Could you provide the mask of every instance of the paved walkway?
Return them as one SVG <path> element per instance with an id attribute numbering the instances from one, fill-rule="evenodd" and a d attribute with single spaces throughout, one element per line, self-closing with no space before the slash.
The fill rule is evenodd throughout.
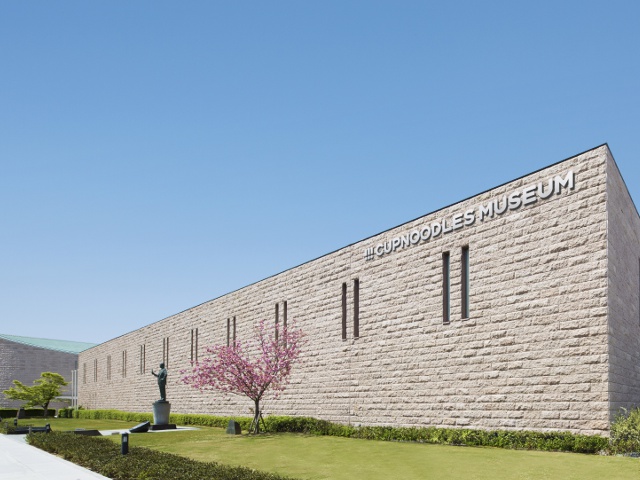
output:
<path id="1" fill-rule="evenodd" d="M 35 447 L 28 445 L 25 440 L 25 435 L 0 435 L 0 479 L 5 480 L 95 480 L 99 479 L 108 480 L 108 478 L 48 453 Z"/>

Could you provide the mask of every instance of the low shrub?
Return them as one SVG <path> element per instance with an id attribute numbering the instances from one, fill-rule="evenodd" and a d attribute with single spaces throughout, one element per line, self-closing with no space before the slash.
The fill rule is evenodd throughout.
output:
<path id="1" fill-rule="evenodd" d="M 269 416 L 265 420 L 266 431 L 273 433 L 301 433 L 373 440 L 414 442 L 434 444 L 493 447 L 508 449 L 515 449 L 549 451 L 557 451 L 592 454 L 609 451 L 609 441 L 606 437 L 574 434 L 567 432 L 547 432 L 463 429 L 426 427 L 392 427 L 386 426 L 360 427 L 338 424 L 323 420 L 307 417 Z M 191 425 L 226 428 L 230 419 L 237 421 L 246 432 L 251 422 L 251 417 L 224 417 L 194 414 L 171 414 L 169 422 L 181 425 Z M 151 413 L 133 413 L 114 410 L 81 410 L 77 412 L 79 418 L 109 419 L 140 422 L 154 419 Z M 640 424 L 639 412 L 635 421 Z"/>
<path id="2" fill-rule="evenodd" d="M 0 408 L 0 418 L 4 419 L 11 418 L 15 418 L 18 413 L 18 408 Z M 44 410 L 41 408 L 29 408 L 25 410 L 25 417 L 44 417 Z M 47 416 L 55 416 L 55 409 L 47 409 Z"/>
<path id="3" fill-rule="evenodd" d="M 6 419 L 7 418 L 13 418 L 17 416 L 18 410 L 19 409 L 5 408 L 0 408 L 0 418 Z"/>
<path id="4" fill-rule="evenodd" d="M 630 410 L 621 409 L 611 426 L 611 449 L 613 453 L 621 454 L 628 453 L 636 453 L 640 452 L 640 408 L 634 408 Z"/>
<path id="5" fill-rule="evenodd" d="M 141 447 L 130 447 L 128 455 L 121 455 L 120 446 L 107 439 L 59 432 L 51 432 L 47 434 L 29 434 L 26 440 L 32 445 L 115 480 L 150 479 L 199 480 L 203 479 L 220 480 L 285 480 L 286 477 L 242 467 L 227 466 L 214 462 L 200 462 L 172 454 L 157 451 Z"/>
<path id="6" fill-rule="evenodd" d="M 5 434 L 11 434 L 15 431 L 16 427 L 12 426 L 14 425 L 5 420 L 3 420 L 0 424 L 0 433 Z"/>
<path id="7" fill-rule="evenodd" d="M 73 418 L 73 409 L 69 408 L 62 408 L 58 410 L 57 415 L 58 418 Z"/>

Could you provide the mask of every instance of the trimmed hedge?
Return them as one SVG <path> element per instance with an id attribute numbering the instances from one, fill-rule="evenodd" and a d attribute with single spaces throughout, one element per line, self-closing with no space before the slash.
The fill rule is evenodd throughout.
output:
<path id="1" fill-rule="evenodd" d="M 46 434 L 31 434 L 27 436 L 28 443 L 32 445 L 115 480 L 150 479 L 199 480 L 205 479 L 218 480 L 283 480 L 290 478 L 242 467 L 227 466 L 213 462 L 200 462 L 176 455 L 157 451 L 142 447 L 130 447 L 128 455 L 121 455 L 120 446 L 107 439 L 60 432 L 51 432 Z"/>
<path id="2" fill-rule="evenodd" d="M 279 417 L 269 417 L 266 422 L 267 430 L 271 432 L 298 432 L 374 440 L 414 442 L 436 444 L 474 446 L 486 446 L 510 449 L 518 449 L 583 453 L 599 453 L 608 447 L 608 439 L 598 436 L 577 435 L 566 432 L 553 432 L 482 430 L 427 427 L 357 427 L 335 424 L 326 421 L 309 418 Z"/>
<path id="3" fill-rule="evenodd" d="M 4 419 L 9 418 L 16 418 L 19 409 L 15 408 L 0 408 L 0 417 Z M 44 410 L 41 408 L 31 408 L 29 409 L 25 409 L 25 413 L 26 417 L 44 417 Z M 55 409 L 47 409 L 47 416 L 55 416 Z"/>
<path id="4" fill-rule="evenodd" d="M 567 432 L 547 432 L 461 429 L 426 427 L 359 427 L 337 424 L 328 421 L 307 417 L 269 416 L 265 420 L 266 431 L 273 433 L 300 433 L 386 441 L 399 441 L 435 444 L 494 447 L 498 448 L 569 452 L 595 454 L 609 451 L 609 441 L 606 437 L 574 434 Z M 194 414 L 171 414 L 169 422 L 181 425 L 191 425 L 226 428 L 230 419 L 237 421 L 244 430 L 248 430 L 252 418 L 244 417 L 224 417 Z M 134 422 L 153 421 L 153 415 L 149 413 L 135 413 L 112 410 L 79 410 L 73 413 L 76 418 L 121 420 Z"/>

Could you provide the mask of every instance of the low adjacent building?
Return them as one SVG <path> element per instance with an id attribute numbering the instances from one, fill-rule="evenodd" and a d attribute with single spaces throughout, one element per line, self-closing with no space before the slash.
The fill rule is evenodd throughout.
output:
<path id="1" fill-rule="evenodd" d="M 265 404 L 267 413 L 316 417 L 346 424 L 552 430 L 606 434 L 618 409 L 640 405 L 640 218 L 607 144 L 602 145 L 338 250 L 79 353 L 80 403 L 87 408 L 113 408 L 131 411 L 149 411 L 158 393 L 149 370 L 164 361 L 170 371 L 167 390 L 174 412 L 248 416 L 252 403 L 246 398 L 218 393 L 201 393 L 180 383 L 180 371 L 202 357 L 207 344 L 228 344 L 251 335 L 253 324 L 267 318 L 274 326 L 293 320 L 307 333 L 308 343 L 288 389 L 276 401 Z"/>
<path id="2" fill-rule="evenodd" d="M 16 408 L 22 406 L 25 402 L 7 399 L 1 392 L 13 387 L 13 380 L 18 380 L 30 387 L 36 379 L 40 378 L 42 372 L 53 372 L 62 375 L 69 384 L 63 391 L 63 397 L 67 397 L 70 402 L 72 395 L 72 387 L 73 371 L 77 370 L 78 356 L 80 352 L 96 345 L 93 343 L 46 339 L 0 334 L 0 408 Z M 51 402 L 50 408 L 59 408 L 70 405 L 67 402 Z"/>

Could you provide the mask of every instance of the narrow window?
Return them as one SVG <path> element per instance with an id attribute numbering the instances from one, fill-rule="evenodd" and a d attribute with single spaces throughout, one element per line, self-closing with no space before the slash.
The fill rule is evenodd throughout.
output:
<path id="1" fill-rule="evenodd" d="M 353 314 L 353 332 L 354 338 L 359 338 L 359 294 L 360 284 L 359 279 L 354 279 L 354 294 L 353 292 L 354 297 Z"/>
<path id="2" fill-rule="evenodd" d="M 122 352 L 122 377 L 125 378 L 126 378 L 127 358 L 127 354 L 126 350 Z"/>
<path id="3" fill-rule="evenodd" d="M 443 294 L 443 323 L 446 324 L 450 323 L 450 252 L 444 252 L 442 256 L 443 264 L 443 270 L 442 268 L 443 275 L 442 279 L 443 283 L 442 296 Z"/>
<path id="4" fill-rule="evenodd" d="M 284 301 L 283 304 L 283 327 L 286 331 L 287 327 L 287 320 L 288 310 L 287 301 Z M 285 347 L 286 345 L 286 338 L 285 340 Z"/>
<path id="5" fill-rule="evenodd" d="M 142 373 L 144 374 L 146 371 L 146 345 L 143 345 L 142 348 Z"/>
<path id="6" fill-rule="evenodd" d="M 284 301 L 283 304 L 283 326 L 286 330 L 287 326 L 287 320 L 288 308 L 287 301 Z"/>
<path id="7" fill-rule="evenodd" d="M 347 339 L 347 284 L 343 282 L 342 287 L 342 339 L 345 340 Z"/>
<path id="8" fill-rule="evenodd" d="M 196 329 L 191 329 L 191 362 L 197 362 L 198 358 L 198 328 L 194 328 Z"/>
<path id="9" fill-rule="evenodd" d="M 232 336 L 233 346 L 237 345 L 236 344 L 236 318 L 234 315 L 233 320 L 233 327 Z"/>
<path id="10" fill-rule="evenodd" d="M 111 355 L 108 355 L 107 358 L 107 380 L 111 380 Z"/>
<path id="11" fill-rule="evenodd" d="M 230 327 L 230 318 L 228 318 L 227 321 L 227 347 L 231 346 L 230 345 L 230 334 L 231 336 Z"/>
<path id="12" fill-rule="evenodd" d="M 97 371 L 98 367 L 98 363 L 97 359 L 94 359 L 94 382 L 97 382 L 98 376 Z"/>
<path id="13" fill-rule="evenodd" d="M 462 247 L 461 262 L 461 315 L 462 319 L 467 319 L 470 317 L 469 302 L 469 246 Z"/>
<path id="14" fill-rule="evenodd" d="M 165 367 L 168 368 L 169 366 L 169 337 L 167 337 L 165 338 L 166 348 L 166 355 L 164 359 Z"/>
<path id="15" fill-rule="evenodd" d="M 275 306 L 275 337 L 276 341 L 278 340 L 279 318 L 279 303 L 276 303 Z"/>
<path id="16" fill-rule="evenodd" d="M 143 362 L 143 345 L 140 346 L 139 365 L 139 374 L 143 374 L 144 373 Z"/>
<path id="17" fill-rule="evenodd" d="M 163 337 L 163 347 L 162 362 L 165 363 L 166 353 L 166 338 Z M 166 364 L 165 365 L 166 367 Z"/>
<path id="18" fill-rule="evenodd" d="M 86 384 L 87 382 L 87 377 L 86 373 L 87 369 L 86 363 L 83 363 L 83 384 Z"/>

